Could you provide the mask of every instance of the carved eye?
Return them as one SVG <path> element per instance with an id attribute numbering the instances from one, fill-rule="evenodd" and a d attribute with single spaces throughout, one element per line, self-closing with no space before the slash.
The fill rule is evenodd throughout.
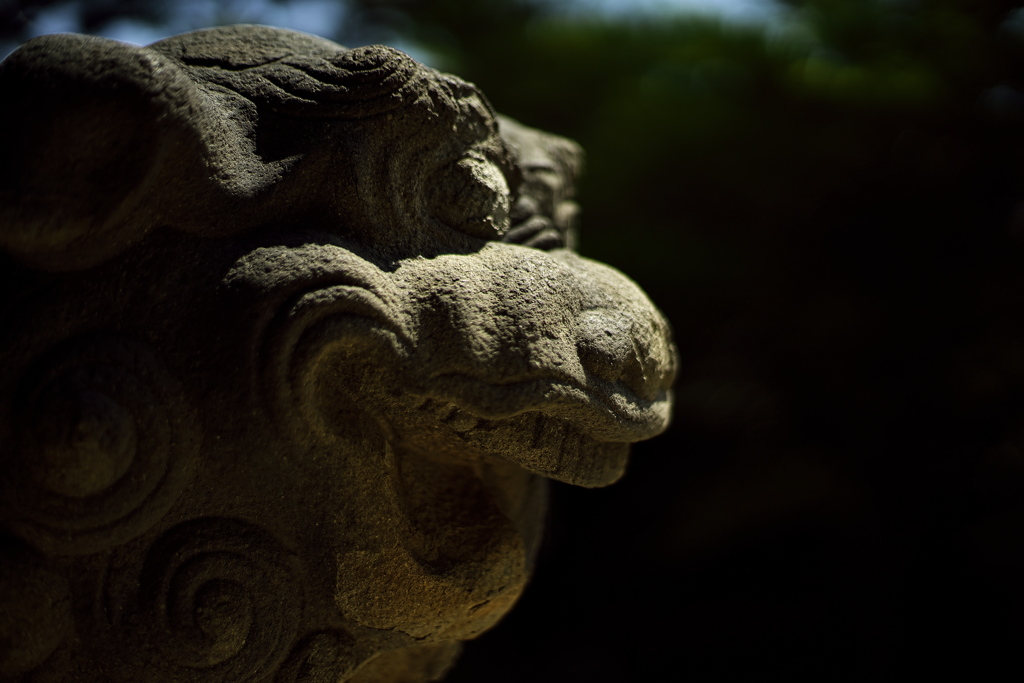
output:
<path id="1" fill-rule="evenodd" d="M 498 166 L 480 154 L 472 152 L 457 161 L 442 168 L 435 178 L 427 196 L 428 209 L 431 215 L 452 228 L 468 234 L 486 239 L 499 239 L 509 230 L 510 194 L 508 182 Z"/>

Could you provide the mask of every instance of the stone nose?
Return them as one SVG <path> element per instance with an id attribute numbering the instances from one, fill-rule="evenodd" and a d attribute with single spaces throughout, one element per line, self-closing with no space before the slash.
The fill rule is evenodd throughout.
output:
<path id="1" fill-rule="evenodd" d="M 664 321 L 659 319 L 639 319 L 627 312 L 602 308 L 583 311 L 578 322 L 578 334 L 577 349 L 581 363 L 588 375 L 610 382 L 621 382 L 639 398 L 646 401 L 653 401 L 670 388 L 675 374 L 676 360 L 674 347 L 667 339 Z"/>

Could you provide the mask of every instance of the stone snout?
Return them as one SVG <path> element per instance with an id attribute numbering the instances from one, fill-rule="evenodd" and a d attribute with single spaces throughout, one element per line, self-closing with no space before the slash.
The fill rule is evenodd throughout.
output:
<path id="1" fill-rule="evenodd" d="M 636 285 L 615 270 L 563 250 L 545 252 L 492 242 L 472 255 L 447 255 L 404 262 L 393 277 L 415 303 L 411 326 L 416 339 L 407 399 L 414 404 L 395 418 L 396 428 L 409 440 L 427 439 L 455 448 L 496 455 L 538 474 L 582 486 L 604 486 L 620 478 L 626 465 L 629 444 L 658 434 L 668 425 L 671 384 L 675 373 L 675 355 L 665 320 Z"/>
<path id="2" fill-rule="evenodd" d="M 628 444 L 655 436 L 667 427 L 676 359 L 667 322 L 634 283 L 614 269 L 564 250 L 544 251 L 491 241 L 475 252 L 403 259 L 385 270 L 339 245 L 308 245 L 295 250 L 294 259 L 315 262 L 319 289 L 302 297 L 306 317 L 317 322 L 316 342 L 304 323 L 303 346 L 277 352 L 276 357 L 290 356 L 292 378 L 284 384 L 305 397 L 288 392 L 283 401 L 313 407 L 317 429 L 331 431 L 329 415 L 358 385 L 360 410 L 371 412 L 393 440 L 429 450 L 499 457 L 543 476 L 585 486 L 606 486 L 621 477 L 627 462 Z M 339 383 L 346 387 L 344 397 L 335 392 Z"/>

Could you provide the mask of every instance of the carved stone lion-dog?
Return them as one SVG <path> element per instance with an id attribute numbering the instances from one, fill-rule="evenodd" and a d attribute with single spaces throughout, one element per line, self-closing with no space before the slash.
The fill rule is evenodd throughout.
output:
<path id="1" fill-rule="evenodd" d="M 81 35 L 50 35 L 27 42 L 0 65 L 5 140 L 0 158 L 0 472 L 0 680 L 32 682 L 415 682 L 441 678 L 465 641 L 493 625 L 518 598 L 532 568 L 543 521 L 546 477 L 588 487 L 611 484 L 624 472 L 630 443 L 657 435 L 668 423 L 675 354 L 666 322 L 637 286 L 617 271 L 572 252 L 577 209 L 572 197 L 582 155 L 575 143 L 499 118 L 476 87 L 383 46 L 348 49 L 309 35 L 265 27 L 234 26 L 187 33 L 143 48 Z"/>

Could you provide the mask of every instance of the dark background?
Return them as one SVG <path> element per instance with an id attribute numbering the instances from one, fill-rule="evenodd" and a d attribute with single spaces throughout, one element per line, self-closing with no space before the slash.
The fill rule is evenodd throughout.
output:
<path id="1" fill-rule="evenodd" d="M 561 12 L 566 3 L 519 0 L 351 0 L 338 21 L 314 31 L 350 45 L 387 41 L 479 84 L 500 112 L 580 141 L 588 153 L 581 252 L 630 273 L 670 317 L 682 357 L 673 427 L 664 436 L 637 446 L 628 476 L 606 491 L 554 486 L 549 532 L 533 583 L 507 620 L 469 646 L 450 683 L 531 683 L 794 679 L 878 681 L 944 676 L 1015 680 L 1020 675 L 1024 613 L 1024 209 L 1020 208 L 1024 137 L 1024 11 L 999 0 L 791 0 L 772 22 L 737 24 L 684 15 L 593 15 Z M 85 32 L 102 33 L 116 21 L 184 30 L 180 4 L 110 0 L 22 3 L 0 1 L 0 39 L 11 45 L 30 36 L 40 16 L 59 8 Z M 261 21 L 227 2 L 215 22 Z"/>

